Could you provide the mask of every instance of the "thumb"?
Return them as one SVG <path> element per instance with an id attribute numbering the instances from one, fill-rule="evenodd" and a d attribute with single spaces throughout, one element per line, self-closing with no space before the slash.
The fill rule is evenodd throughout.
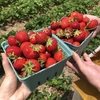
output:
<path id="1" fill-rule="evenodd" d="M 14 73 L 10 65 L 9 64 L 7 57 L 5 53 L 1 53 L 2 59 L 2 64 L 6 75 L 10 74 L 14 74 Z"/>

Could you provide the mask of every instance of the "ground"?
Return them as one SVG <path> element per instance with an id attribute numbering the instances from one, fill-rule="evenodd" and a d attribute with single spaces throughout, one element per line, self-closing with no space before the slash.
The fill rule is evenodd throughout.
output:
<path id="1" fill-rule="evenodd" d="M 23 23 L 15 22 L 17 23 L 10 24 L 7 26 L 0 28 L 0 35 L 9 33 L 10 31 L 14 30 L 15 31 L 24 29 L 24 25 L 28 22 L 21 22 Z M 72 78 L 72 80 L 73 82 L 79 79 L 79 78 L 74 72 L 72 69 L 68 68 L 68 66 L 65 66 L 64 70 L 65 76 L 71 76 Z M 67 100 L 71 100 L 73 94 L 74 88 L 71 84 L 71 87 L 72 91 L 71 91 L 69 96 Z M 4 76 L 0 76 L 0 86 L 4 78 Z"/>

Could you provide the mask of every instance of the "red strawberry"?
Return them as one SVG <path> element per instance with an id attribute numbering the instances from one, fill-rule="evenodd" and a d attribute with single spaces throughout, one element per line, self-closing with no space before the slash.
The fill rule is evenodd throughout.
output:
<path id="1" fill-rule="evenodd" d="M 80 21 L 80 30 L 85 30 L 86 26 L 86 23 L 82 21 L 81 23 Z"/>
<path id="2" fill-rule="evenodd" d="M 87 38 L 90 34 L 90 32 L 86 30 L 85 33 L 85 38 Z"/>
<path id="3" fill-rule="evenodd" d="M 35 38 L 36 36 L 37 43 L 41 44 L 45 44 L 48 38 L 48 37 L 43 31 L 39 31 L 38 33 L 37 31 Z"/>
<path id="4" fill-rule="evenodd" d="M 15 36 L 9 36 L 7 40 L 9 45 L 12 46 L 17 46 L 18 44 L 17 40 L 16 40 Z"/>
<path id="5" fill-rule="evenodd" d="M 47 51 L 45 51 L 45 53 L 43 54 L 45 54 L 47 58 L 51 57 L 51 53 Z"/>
<path id="6" fill-rule="evenodd" d="M 29 59 L 34 59 L 39 57 L 39 55 L 37 51 L 35 51 L 34 46 L 35 45 L 31 44 L 29 45 L 25 45 L 23 50 L 22 51 L 25 57 Z"/>
<path id="7" fill-rule="evenodd" d="M 95 29 L 98 25 L 98 21 L 95 19 L 91 20 L 87 25 L 87 28 L 90 29 Z"/>
<path id="8" fill-rule="evenodd" d="M 80 42 L 76 41 L 74 41 L 73 44 L 75 46 L 80 46 Z"/>
<path id="9" fill-rule="evenodd" d="M 67 28 L 70 24 L 69 19 L 66 17 L 65 17 L 61 19 L 60 24 L 61 28 L 63 29 Z"/>
<path id="10" fill-rule="evenodd" d="M 55 51 L 54 58 L 57 62 L 62 60 L 64 57 L 63 51 L 61 50 L 60 50 L 56 52 Z"/>
<path id="11" fill-rule="evenodd" d="M 63 38 L 64 37 L 64 33 L 63 29 L 59 28 L 57 29 L 56 30 L 56 34 L 59 38 Z"/>
<path id="12" fill-rule="evenodd" d="M 72 44 L 74 40 L 72 39 L 74 38 L 70 38 L 66 39 L 63 39 L 63 41 L 67 42 Z"/>
<path id="13" fill-rule="evenodd" d="M 22 31 L 17 32 L 15 36 L 17 40 L 21 43 L 25 42 L 29 40 L 29 38 L 28 34 L 26 30 L 22 30 Z"/>
<path id="14" fill-rule="evenodd" d="M 52 35 L 51 28 L 45 27 L 47 28 L 43 28 L 43 31 L 46 35 L 51 36 Z"/>
<path id="15" fill-rule="evenodd" d="M 39 53 L 44 53 L 45 51 L 45 46 L 43 45 L 39 45 Z"/>
<path id="16" fill-rule="evenodd" d="M 37 44 L 33 45 L 34 52 L 35 51 L 37 51 L 39 53 L 44 53 L 45 51 L 45 46 L 41 44 Z"/>
<path id="17" fill-rule="evenodd" d="M 78 21 L 74 21 L 70 23 L 70 27 L 73 29 L 80 29 L 80 25 Z"/>
<path id="18" fill-rule="evenodd" d="M 30 31 L 29 35 L 36 34 L 36 32 L 32 31 Z"/>
<path id="19" fill-rule="evenodd" d="M 18 58 L 14 60 L 13 65 L 16 70 L 21 70 L 23 68 L 26 61 L 27 60 L 23 57 L 18 57 Z"/>
<path id="20" fill-rule="evenodd" d="M 57 48 L 57 40 L 55 38 L 49 37 L 46 43 L 46 50 L 50 52 L 55 51 Z"/>
<path id="21" fill-rule="evenodd" d="M 26 77 L 33 74 L 34 73 L 39 71 L 40 69 L 40 63 L 35 59 L 28 59 L 25 63 L 23 68 L 22 69 L 20 74 L 22 77 Z"/>
<path id="22" fill-rule="evenodd" d="M 21 49 L 17 46 L 9 46 L 6 50 L 6 52 L 7 56 L 11 59 L 16 59 L 16 58 L 21 56 L 22 54 L 22 53 Z"/>
<path id="23" fill-rule="evenodd" d="M 83 21 L 83 14 L 80 13 L 76 11 L 75 11 L 71 13 L 71 16 L 75 19 L 73 20 L 77 20 L 79 22 Z"/>
<path id="24" fill-rule="evenodd" d="M 50 25 L 51 29 L 54 30 L 55 30 L 60 27 L 60 25 L 58 21 L 52 21 Z"/>
<path id="25" fill-rule="evenodd" d="M 91 20 L 87 17 L 83 17 L 83 22 L 85 22 L 86 24 Z"/>
<path id="26" fill-rule="evenodd" d="M 67 27 L 64 31 L 64 37 L 68 39 L 72 37 L 74 32 L 73 33 L 73 29 L 71 27 Z"/>
<path id="27" fill-rule="evenodd" d="M 46 62 L 46 66 L 45 67 L 47 68 L 56 63 L 56 60 L 54 58 L 50 57 L 49 57 Z"/>
<path id="28" fill-rule="evenodd" d="M 30 42 L 24 42 L 20 45 L 20 49 L 23 50 L 24 48 L 24 46 L 29 45 L 32 43 Z"/>
<path id="29" fill-rule="evenodd" d="M 56 34 L 56 30 L 51 30 L 52 34 Z"/>
<path id="30" fill-rule="evenodd" d="M 35 35 L 36 37 L 36 33 L 33 34 L 30 34 L 29 36 L 29 40 L 32 44 L 36 44 L 37 42 Z"/>
<path id="31" fill-rule="evenodd" d="M 40 53 L 39 56 L 39 58 L 45 62 L 46 62 L 47 58 L 47 57 L 44 53 Z"/>
<path id="32" fill-rule="evenodd" d="M 29 75 L 33 74 L 34 72 L 38 72 L 40 69 L 40 62 L 39 64 L 38 60 L 34 59 L 29 59 L 25 62 L 24 66 L 25 67 L 21 70 L 24 71 Z"/>
<path id="33" fill-rule="evenodd" d="M 74 41 L 82 42 L 85 38 L 85 31 L 77 30 L 76 30 L 74 34 L 74 38 L 73 36 Z"/>
<path id="34" fill-rule="evenodd" d="M 20 71 L 19 75 L 21 75 L 19 76 L 23 78 L 27 76 L 27 73 L 24 71 Z"/>

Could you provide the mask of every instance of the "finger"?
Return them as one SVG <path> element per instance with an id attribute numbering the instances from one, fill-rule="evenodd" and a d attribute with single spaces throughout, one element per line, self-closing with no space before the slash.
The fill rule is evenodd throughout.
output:
<path id="1" fill-rule="evenodd" d="M 76 68 L 75 69 L 75 65 L 74 67 L 73 64 L 71 62 L 67 61 L 66 63 L 68 67 L 69 67 L 73 70 L 78 74 L 78 72 Z"/>
<path id="2" fill-rule="evenodd" d="M 84 77 L 84 76 L 77 65 L 75 64 L 70 63 L 72 62 L 67 61 L 66 63 L 68 66 L 69 67 L 74 71 L 76 72 L 74 73 L 78 75 L 78 77 Z"/>
<path id="3" fill-rule="evenodd" d="M 7 57 L 5 53 L 1 53 L 2 59 L 2 64 L 6 75 L 14 73 L 10 65 L 9 64 Z"/>
<path id="4" fill-rule="evenodd" d="M 87 53 L 84 53 L 83 55 L 85 60 L 87 61 L 91 61 L 91 60 Z"/>
<path id="5" fill-rule="evenodd" d="M 82 59 L 80 57 L 77 53 L 73 51 L 73 55 L 72 56 L 75 61 L 79 67 L 81 67 L 83 63 Z"/>

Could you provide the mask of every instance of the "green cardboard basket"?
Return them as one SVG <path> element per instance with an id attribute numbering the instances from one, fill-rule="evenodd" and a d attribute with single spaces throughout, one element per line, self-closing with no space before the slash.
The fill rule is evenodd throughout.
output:
<path id="1" fill-rule="evenodd" d="M 49 68 L 45 68 L 41 70 L 38 72 L 34 73 L 34 74 L 24 78 L 21 78 L 17 72 L 14 68 L 12 64 L 10 59 L 8 57 L 8 60 L 15 74 L 19 80 L 20 81 L 24 83 L 27 87 L 28 89 L 32 91 L 40 85 L 41 85 L 47 81 L 48 80 L 50 80 L 56 76 L 60 75 L 62 73 L 63 69 L 66 64 L 66 61 L 69 60 L 72 54 L 72 50 L 61 40 L 54 35 L 51 36 L 55 38 L 56 38 L 58 42 L 59 45 L 62 49 L 65 54 L 66 56 L 67 54 L 66 58 L 65 58 L 59 62 L 56 62 L 58 63 L 51 65 Z M 3 41 L 1 44 L 2 47 L 4 51 L 5 53 L 5 51 L 8 46 L 8 45 L 7 41 Z"/>

